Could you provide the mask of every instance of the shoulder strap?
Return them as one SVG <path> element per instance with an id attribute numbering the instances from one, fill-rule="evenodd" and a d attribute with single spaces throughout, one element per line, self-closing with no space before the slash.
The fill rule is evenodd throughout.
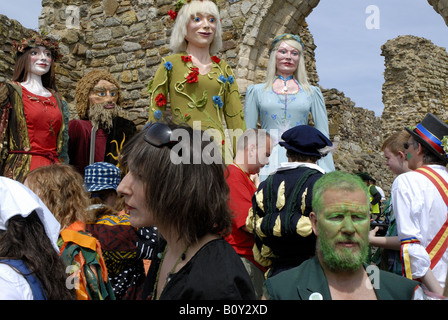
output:
<path id="1" fill-rule="evenodd" d="M 12 259 L 3 259 L 5 260 L 0 260 L 1 262 L 6 264 L 10 266 L 17 271 L 18 270 L 24 277 L 27 281 L 31 288 L 34 300 L 45 300 L 47 299 L 45 293 L 39 280 L 34 276 L 32 274 L 23 262 L 24 261 Z"/>
<path id="2" fill-rule="evenodd" d="M 447 219 L 438 232 L 434 238 L 426 248 L 431 260 L 431 270 L 436 265 L 441 258 L 448 247 L 448 213 L 447 215 Z M 425 176 L 435 185 L 443 199 L 446 205 L 448 206 L 448 184 L 436 171 L 429 167 L 425 166 L 418 169 L 414 171 L 420 173 Z"/>

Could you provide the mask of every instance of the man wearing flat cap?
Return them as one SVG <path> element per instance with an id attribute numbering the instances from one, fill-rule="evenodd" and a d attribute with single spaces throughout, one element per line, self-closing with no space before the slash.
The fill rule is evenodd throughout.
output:
<path id="1" fill-rule="evenodd" d="M 331 141 L 316 128 L 306 125 L 300 125 L 285 131 L 279 144 L 287 150 L 288 162 L 282 163 L 278 169 L 260 184 L 252 199 L 252 206 L 245 224 L 249 231 L 255 234 L 255 244 L 253 250 L 255 260 L 264 267 L 269 268 L 268 277 L 272 276 L 299 265 L 304 261 L 315 255 L 315 246 L 316 238 L 312 231 L 309 215 L 311 211 L 312 190 L 314 183 L 326 172 L 316 164 L 319 159 L 327 154 L 332 146 Z"/>
<path id="2" fill-rule="evenodd" d="M 411 135 L 408 141 L 404 146 L 409 166 L 412 171 L 400 175 L 394 180 L 391 190 L 392 204 L 396 216 L 398 236 L 401 243 L 401 251 L 403 272 L 406 277 L 420 280 L 426 289 L 439 294 L 443 293 L 448 270 L 448 221 L 447 217 L 448 195 L 448 172 L 446 166 L 448 162 L 447 154 L 448 146 L 448 126 L 434 115 L 428 113 L 421 122 L 413 129 L 405 128 Z"/>

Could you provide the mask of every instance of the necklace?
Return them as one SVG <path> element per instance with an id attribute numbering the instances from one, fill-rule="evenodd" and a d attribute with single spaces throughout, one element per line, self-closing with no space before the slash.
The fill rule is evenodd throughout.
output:
<path id="1" fill-rule="evenodd" d="M 278 75 L 277 77 L 281 80 L 283 80 L 284 83 L 283 92 L 287 92 L 288 91 L 287 82 L 289 80 L 293 79 L 293 75 L 290 76 L 285 79 L 282 75 Z"/>
<path id="2" fill-rule="evenodd" d="M 167 251 L 168 245 L 166 245 L 162 255 L 160 264 L 158 270 L 153 290 L 152 297 L 156 297 L 155 301 L 156 300 L 158 300 L 161 294 L 170 280 L 171 280 L 171 276 L 173 275 L 176 268 L 180 262 L 180 261 L 184 261 L 186 258 L 186 253 L 189 247 L 189 245 L 188 244 L 182 253 L 178 258 L 176 262 L 170 272 L 168 272 L 164 286 L 158 297 L 157 296 L 157 289 L 161 268 Z"/>
<path id="3" fill-rule="evenodd" d="M 249 181 L 255 186 L 256 186 L 254 182 L 250 179 L 250 175 L 243 170 L 237 163 L 233 162 L 233 164 L 241 170 L 246 176 Z"/>

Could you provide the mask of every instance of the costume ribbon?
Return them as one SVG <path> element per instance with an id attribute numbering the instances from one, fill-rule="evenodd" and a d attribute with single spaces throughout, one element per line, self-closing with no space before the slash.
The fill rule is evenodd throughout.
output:
<path id="1" fill-rule="evenodd" d="M 423 139 L 427 142 L 440 153 L 444 153 L 444 151 L 442 147 L 442 142 L 434 135 L 420 124 L 418 124 L 415 130 L 416 133 Z"/>
<path id="2" fill-rule="evenodd" d="M 426 248 L 428 254 L 431 262 L 430 268 L 433 269 L 448 248 L 448 214 L 445 222 L 437 233 L 436 235 Z M 448 183 L 434 170 L 430 167 L 424 166 L 414 171 L 420 173 L 421 173 L 433 183 L 439 192 L 448 207 Z M 402 248 L 401 249 L 401 253 L 403 268 L 403 275 L 411 279 L 412 279 L 408 249 L 409 244 L 414 243 L 420 243 L 416 238 L 409 238 L 401 241 Z"/>

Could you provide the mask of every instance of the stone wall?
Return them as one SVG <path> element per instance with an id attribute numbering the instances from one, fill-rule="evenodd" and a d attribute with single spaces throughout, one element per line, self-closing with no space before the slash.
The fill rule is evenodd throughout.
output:
<path id="1" fill-rule="evenodd" d="M 448 27 L 448 0 L 428 0 L 428 3 L 433 6 L 434 10 L 442 16 Z"/>
<path id="2" fill-rule="evenodd" d="M 28 29 L 25 28 L 17 21 L 0 14 L 0 83 L 8 79 L 11 79 L 13 75 L 14 65 L 14 57 L 12 51 L 13 45 L 13 41 L 18 41 L 21 39 Z"/>
<path id="3" fill-rule="evenodd" d="M 426 39 L 413 36 L 400 36 L 386 42 L 382 47 L 382 55 L 385 59 L 385 66 L 383 90 L 383 102 L 385 107 L 382 116 L 383 135 L 387 136 L 399 129 L 419 123 L 426 113 L 430 112 L 444 120 L 448 120 L 448 53 L 445 48 L 439 47 Z"/>

